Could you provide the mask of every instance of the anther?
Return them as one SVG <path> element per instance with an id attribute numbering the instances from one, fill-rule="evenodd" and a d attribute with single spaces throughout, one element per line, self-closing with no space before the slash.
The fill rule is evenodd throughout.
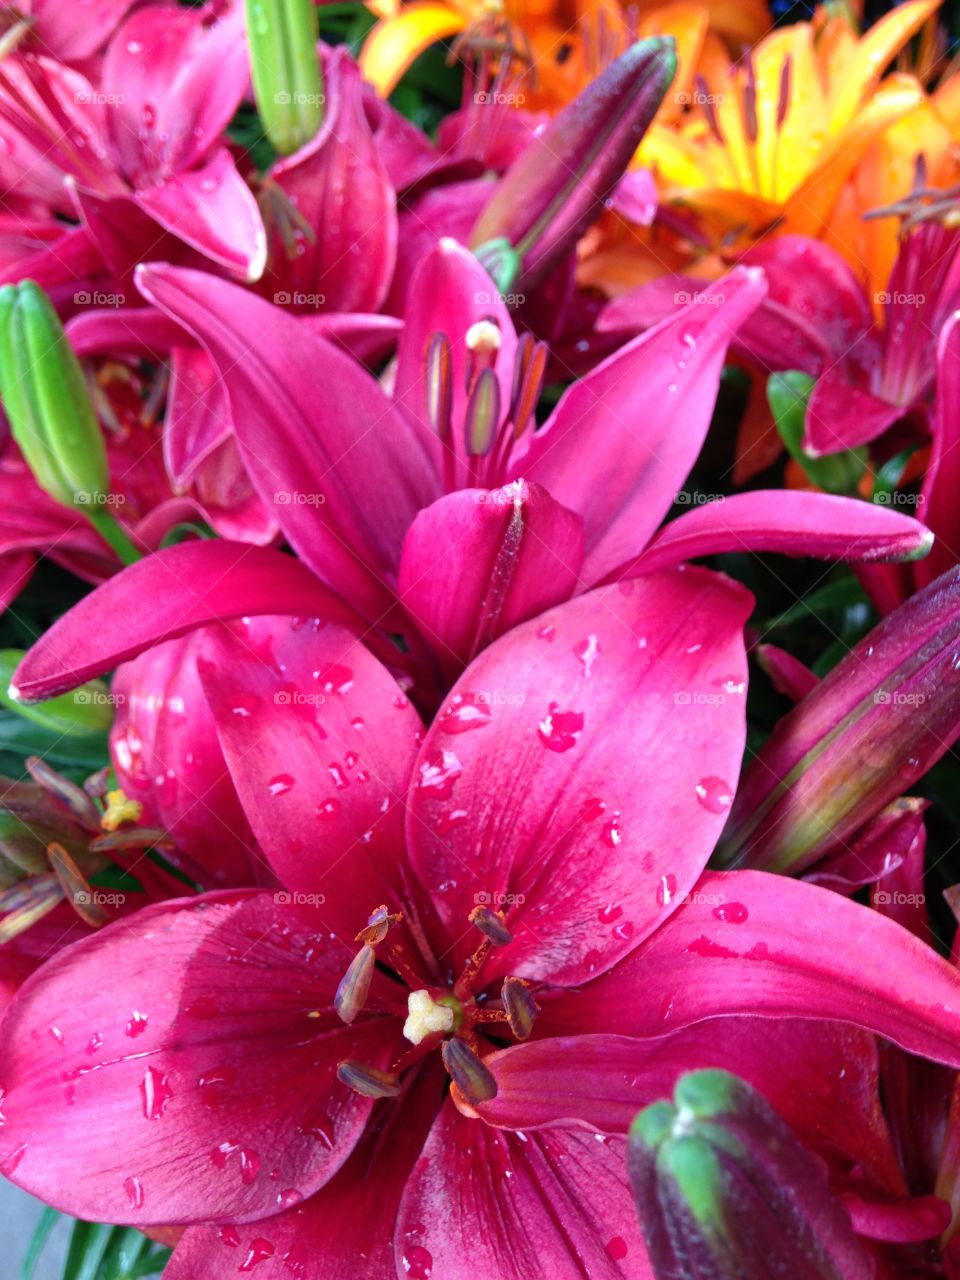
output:
<path id="1" fill-rule="evenodd" d="M 461 1038 L 452 1038 L 444 1043 L 442 1051 L 443 1062 L 454 1083 L 466 1102 L 474 1105 L 491 1100 L 497 1093 L 497 1086 L 495 1078 L 476 1053 Z"/>
<path id="2" fill-rule="evenodd" d="M 374 947 L 384 940 L 390 930 L 398 924 L 402 918 L 401 913 L 391 913 L 386 905 L 381 905 L 369 916 L 367 924 L 356 936 L 355 941 L 368 944 Z"/>
<path id="3" fill-rule="evenodd" d="M 334 999 L 334 1007 L 341 1020 L 348 1025 L 352 1024 L 366 1003 L 375 966 L 375 954 L 373 946 L 366 942 L 351 962 L 339 984 Z"/>
<path id="4" fill-rule="evenodd" d="M 531 1034 L 536 1017 L 540 1010 L 530 991 L 529 984 L 523 980 L 515 977 L 507 977 L 502 984 L 501 997 L 508 1024 L 515 1037 L 519 1040 L 526 1040 Z"/>
<path id="5" fill-rule="evenodd" d="M 396 1074 L 384 1071 L 354 1060 L 345 1060 L 338 1063 L 337 1076 L 340 1082 L 362 1096 L 375 1099 L 397 1096 L 400 1090 L 399 1078 Z"/>
<path id="6" fill-rule="evenodd" d="M 427 419 L 441 441 L 446 442 L 450 438 L 453 396 L 452 357 L 450 343 L 444 334 L 437 332 L 428 340 L 424 357 L 424 385 L 425 407 Z"/>
<path id="7" fill-rule="evenodd" d="M 494 946 L 504 946 L 513 941 L 513 935 L 506 927 L 503 913 L 491 911 L 487 906 L 477 906 L 470 913 L 468 919 Z"/>
<path id="8" fill-rule="evenodd" d="M 492 369 L 487 368 L 480 373 L 473 387 L 467 407 L 465 418 L 465 445 L 467 453 L 472 456 L 485 455 L 490 451 L 494 441 L 500 417 L 500 393 L 498 380 Z"/>

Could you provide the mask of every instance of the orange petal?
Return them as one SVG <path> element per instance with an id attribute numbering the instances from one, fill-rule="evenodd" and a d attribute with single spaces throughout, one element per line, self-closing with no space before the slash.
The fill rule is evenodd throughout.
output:
<path id="1" fill-rule="evenodd" d="M 708 28 L 708 11 L 703 5 L 676 3 L 658 8 L 646 16 L 639 25 L 637 34 L 640 38 L 656 35 L 671 35 L 675 38 L 678 65 L 675 77 L 658 114 L 658 119 L 662 124 L 676 119 L 683 113 L 685 105 L 691 102 L 701 52 Z"/>
<path id="2" fill-rule="evenodd" d="M 465 17 L 452 8 L 426 0 L 416 0 L 396 16 L 381 20 L 373 27 L 362 48 L 359 63 L 363 75 L 383 97 L 387 97 L 416 58 L 437 41 L 458 34 L 466 26 Z"/>
<path id="3" fill-rule="evenodd" d="M 857 44 L 853 57 L 842 69 L 842 75 L 836 84 L 831 86 L 833 99 L 830 126 L 832 132 L 837 132 L 851 121 L 876 86 L 880 77 L 895 56 L 939 7 L 941 0 L 910 0 L 890 12 L 877 22 Z"/>

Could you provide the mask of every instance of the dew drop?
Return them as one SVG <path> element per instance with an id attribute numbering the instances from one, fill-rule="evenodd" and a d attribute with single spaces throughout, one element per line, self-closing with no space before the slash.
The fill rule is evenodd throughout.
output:
<path id="1" fill-rule="evenodd" d="M 243 1148 L 240 1152 L 240 1164 L 241 1180 L 245 1186 L 251 1185 L 259 1175 L 261 1164 L 259 1155 L 251 1149 Z"/>
<path id="2" fill-rule="evenodd" d="M 622 1237 L 616 1236 L 608 1241 L 605 1247 L 608 1255 L 613 1261 L 620 1261 L 626 1257 L 628 1251 L 626 1242 Z"/>
<path id="3" fill-rule="evenodd" d="M 599 910 L 597 915 L 598 921 L 602 924 L 612 924 L 623 914 L 623 907 L 613 904 L 608 904 Z"/>
<path id="4" fill-rule="evenodd" d="M 658 884 L 656 894 L 656 899 L 659 906 L 666 906 L 671 904 L 676 894 L 677 888 L 677 882 L 676 877 L 672 874 L 667 874 L 661 878 Z"/>
<path id="5" fill-rule="evenodd" d="M 262 1262 L 267 1260 L 274 1255 L 274 1245 L 265 1239 L 258 1237 L 251 1241 L 246 1257 L 238 1268 L 239 1273 L 250 1272 Z"/>
<path id="6" fill-rule="evenodd" d="M 490 720 L 492 711 L 489 699 L 486 695 L 467 692 L 453 695 L 440 717 L 437 726 L 446 734 L 460 734 L 484 727 Z"/>
<path id="7" fill-rule="evenodd" d="M 431 753 L 419 766 L 418 788 L 430 793 L 432 797 L 439 799 L 449 798 L 455 783 L 462 773 L 462 766 L 454 753 L 446 749 Z"/>
<path id="8" fill-rule="evenodd" d="M 299 1190 L 292 1188 L 281 1191 L 277 1196 L 277 1203 L 280 1208 L 290 1208 L 300 1203 L 303 1199 L 303 1195 Z"/>
<path id="9" fill-rule="evenodd" d="M 221 1227 L 218 1233 L 221 1243 L 230 1248 L 235 1248 L 240 1246 L 240 1235 L 236 1228 L 231 1225 Z"/>
<path id="10" fill-rule="evenodd" d="M 339 790 L 347 789 L 348 784 L 348 780 L 343 770 L 339 764 L 335 762 L 331 762 L 328 766 L 328 771 L 334 783 L 335 787 Z"/>
<path id="11" fill-rule="evenodd" d="M 613 848 L 619 846 L 622 840 L 622 832 L 620 826 L 620 816 L 617 811 L 604 826 L 602 830 L 602 838 L 605 844 Z"/>
<path id="12" fill-rule="evenodd" d="M 320 683 L 325 693 L 336 693 L 342 696 L 348 693 L 354 684 L 354 674 L 351 669 L 341 664 L 333 664 L 322 671 L 317 673 L 315 677 Z"/>
<path id="13" fill-rule="evenodd" d="M 148 1021 L 148 1016 L 138 1011 L 134 1011 L 125 1028 L 125 1033 L 128 1037 L 135 1038 L 141 1035 L 147 1029 Z"/>
<path id="14" fill-rule="evenodd" d="M 26 1144 L 22 1144 L 15 1149 L 2 1161 L 0 1161 L 0 1174 L 6 1177 L 10 1178 L 18 1167 L 26 1151 Z"/>
<path id="15" fill-rule="evenodd" d="M 582 665 L 584 677 L 589 677 L 595 662 L 599 654 L 599 643 L 596 635 L 592 634 L 575 646 L 573 652 Z"/>
<path id="16" fill-rule="evenodd" d="M 94 1032 L 91 1036 L 86 1048 L 86 1053 L 90 1055 L 95 1054 L 102 1047 L 103 1041 L 102 1035 L 98 1032 Z"/>
<path id="17" fill-rule="evenodd" d="M 269 780 L 268 787 L 271 796 L 279 796 L 287 793 L 291 790 L 295 783 L 294 778 L 288 774 L 278 774 Z"/>
<path id="18" fill-rule="evenodd" d="M 742 924 L 748 919 L 748 910 L 742 903 L 736 902 L 720 904 L 714 908 L 712 914 L 716 919 L 733 924 Z"/>
<path id="19" fill-rule="evenodd" d="M 431 1253 L 420 1245 L 413 1244 L 405 1248 L 401 1260 L 403 1268 L 411 1280 L 429 1280 L 433 1269 L 433 1258 Z"/>
<path id="20" fill-rule="evenodd" d="M 131 1207 L 135 1209 L 141 1209 L 144 1203 L 144 1194 L 141 1180 L 137 1177 L 132 1176 L 125 1179 L 123 1186 Z"/>
<path id="21" fill-rule="evenodd" d="M 452 809 L 444 811 L 437 815 L 434 826 L 438 835 L 446 835 L 466 821 L 469 815 L 466 809 Z"/>
<path id="22" fill-rule="evenodd" d="M 555 638 L 556 630 L 554 626 L 550 625 L 544 625 L 537 629 L 536 634 L 537 638 L 550 642 Z"/>
<path id="23" fill-rule="evenodd" d="M 140 1085 L 144 1116 L 149 1120 L 160 1118 L 164 1113 L 172 1095 L 167 1078 L 157 1067 L 149 1066 Z"/>
<path id="24" fill-rule="evenodd" d="M 584 726 L 584 715 L 579 712 L 561 710 L 557 703 L 550 702 L 547 717 L 538 726 L 538 736 L 545 747 L 556 752 L 564 752 L 574 747 Z"/>
<path id="25" fill-rule="evenodd" d="M 335 798 L 330 798 L 320 805 L 315 810 L 317 817 L 326 820 L 332 820 L 341 812 L 342 806 L 340 801 Z"/>
<path id="26" fill-rule="evenodd" d="M 708 777 L 701 780 L 695 789 L 697 797 L 701 805 L 711 813 L 719 814 L 729 809 L 733 800 L 733 791 L 729 784 L 717 777 Z"/>

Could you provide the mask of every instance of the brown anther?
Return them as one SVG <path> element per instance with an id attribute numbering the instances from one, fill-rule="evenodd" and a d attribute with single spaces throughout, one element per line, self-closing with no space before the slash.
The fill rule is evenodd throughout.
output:
<path id="1" fill-rule="evenodd" d="M 334 1007 L 341 1020 L 348 1025 L 352 1024 L 365 1005 L 368 995 L 375 967 L 375 953 L 372 945 L 365 943 L 351 962 L 339 984 L 334 999 Z"/>
<path id="2" fill-rule="evenodd" d="M 431 426 L 441 441 L 446 442 L 450 439 L 453 397 L 452 355 L 449 339 L 442 333 L 436 331 L 428 341 L 424 355 L 424 395 L 426 416 Z"/>
<path id="3" fill-rule="evenodd" d="M 714 103 L 714 96 L 710 91 L 708 84 L 704 77 L 699 74 L 695 77 L 695 85 L 698 103 L 706 119 L 711 132 L 718 143 L 725 146 L 725 140 L 721 130 Z"/>
<path id="4" fill-rule="evenodd" d="M 354 1060 L 345 1060 L 338 1063 L 337 1076 L 340 1082 L 362 1096 L 374 1099 L 398 1096 L 400 1089 L 399 1077 L 394 1073 L 385 1071 Z"/>
<path id="5" fill-rule="evenodd" d="M 520 437 L 532 419 L 543 387 L 549 350 L 544 343 L 537 342 L 530 333 L 523 333 L 518 341 L 514 370 L 514 377 L 510 415 L 513 424 L 514 438 Z"/>
<path id="6" fill-rule="evenodd" d="M 477 906 L 470 913 L 468 919 L 494 946 L 504 946 L 513 941 L 513 935 L 506 927 L 504 914 L 500 911 L 495 912 L 484 906 Z"/>
<path id="7" fill-rule="evenodd" d="M 486 455 L 493 445 L 500 419 L 500 393 L 498 380 L 491 367 L 481 371 L 474 384 L 466 410 L 464 428 L 466 452 L 472 456 Z"/>
<path id="8" fill-rule="evenodd" d="M 381 905 L 369 916 L 367 924 L 356 936 L 355 941 L 369 944 L 374 947 L 384 940 L 391 928 L 398 924 L 403 918 L 401 913 L 391 913 L 386 905 Z"/>
<path id="9" fill-rule="evenodd" d="M 495 1078 L 476 1053 L 458 1036 L 444 1042 L 442 1049 L 443 1062 L 451 1078 L 466 1101 L 473 1105 L 491 1100 L 497 1093 L 497 1086 Z"/>
<path id="10" fill-rule="evenodd" d="M 502 984 L 501 997 L 508 1024 L 515 1037 L 519 1040 L 526 1040 L 531 1034 L 536 1017 L 540 1010 L 530 990 L 529 984 L 523 980 L 515 977 L 507 977 Z"/>

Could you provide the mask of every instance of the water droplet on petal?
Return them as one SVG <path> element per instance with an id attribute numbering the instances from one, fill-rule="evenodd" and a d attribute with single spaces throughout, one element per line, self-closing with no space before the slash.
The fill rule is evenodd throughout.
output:
<path id="1" fill-rule="evenodd" d="M 455 783 L 462 773 L 462 766 L 454 753 L 447 750 L 432 752 L 419 766 L 418 789 L 428 791 L 435 799 L 449 798 Z"/>
<path id="2" fill-rule="evenodd" d="M 127 1023 L 125 1029 L 125 1033 L 128 1037 L 135 1038 L 140 1035 L 147 1029 L 148 1021 L 148 1016 L 138 1011 L 134 1011 L 133 1015 Z"/>
<path id="3" fill-rule="evenodd" d="M 243 1148 L 240 1152 L 240 1163 L 241 1179 L 244 1185 L 249 1185 L 253 1183 L 259 1174 L 261 1165 L 260 1156 L 250 1148 Z"/>
<path id="4" fill-rule="evenodd" d="M 277 1204 L 282 1208 L 290 1208 L 300 1203 L 304 1198 L 302 1193 L 298 1190 L 293 1188 L 289 1188 L 278 1193 L 277 1200 Z"/>
<path id="5" fill-rule="evenodd" d="M 413 1244 L 404 1248 L 401 1263 L 410 1280 L 429 1280 L 433 1269 L 433 1258 L 431 1253 L 420 1245 Z"/>
<path id="6" fill-rule="evenodd" d="M 279 774 L 269 780 L 268 787 L 271 796 L 279 796 L 287 793 L 291 790 L 295 783 L 295 779 L 289 774 Z"/>
<path id="7" fill-rule="evenodd" d="M 716 919 L 733 924 L 742 924 L 748 919 L 748 910 L 742 903 L 736 902 L 720 904 L 714 908 L 712 914 Z"/>
<path id="8" fill-rule="evenodd" d="M 235 1248 L 240 1245 L 240 1235 L 236 1228 L 231 1225 L 221 1227 L 218 1234 L 220 1240 L 226 1247 Z"/>
<path id="9" fill-rule="evenodd" d="M 272 1257 L 274 1253 L 274 1245 L 266 1239 L 258 1237 L 251 1241 L 246 1257 L 238 1268 L 238 1272 L 250 1272 L 262 1262 Z"/>
<path id="10" fill-rule="evenodd" d="M 677 888 L 677 882 L 676 878 L 672 873 L 662 876 L 657 887 L 656 898 L 658 905 L 662 906 L 666 906 L 671 904 L 676 894 Z"/>
<path id="11" fill-rule="evenodd" d="M 626 1241 L 622 1238 L 617 1236 L 610 1239 L 606 1245 L 606 1251 L 611 1260 L 615 1261 L 619 1261 L 625 1258 L 628 1251 Z"/>
<path id="12" fill-rule="evenodd" d="M 601 924 L 611 924 L 617 920 L 622 914 L 623 910 L 621 906 L 612 904 L 608 904 L 599 910 L 597 918 Z"/>
<path id="13" fill-rule="evenodd" d="M 728 783 L 717 777 L 708 777 L 701 780 L 695 789 L 697 797 L 701 805 L 711 813 L 719 814 L 729 809 L 733 801 L 733 790 Z"/>
<path id="14" fill-rule="evenodd" d="M 538 726 L 538 734 L 543 745 L 555 752 L 564 752 L 574 747 L 584 726 L 584 715 L 579 712 L 561 710 L 557 703 L 550 702 L 548 714 Z"/>
<path id="15" fill-rule="evenodd" d="M 133 1209 L 141 1209 L 144 1203 L 144 1194 L 142 1184 L 140 1179 L 136 1177 L 128 1177 L 123 1184 L 128 1200 Z"/>
<path id="16" fill-rule="evenodd" d="M 483 728 L 490 720 L 492 712 L 489 698 L 483 694 L 466 692 L 453 695 L 439 718 L 438 727 L 444 732 L 450 734 L 460 734 L 476 729 Z"/>
<path id="17" fill-rule="evenodd" d="M 584 677 L 589 677 L 594 664 L 600 652 L 598 639 L 596 635 L 592 634 L 574 646 L 574 653 L 582 665 Z"/>
<path id="18" fill-rule="evenodd" d="M 156 1067 L 149 1066 L 140 1085 L 144 1116 L 148 1119 L 158 1119 L 163 1115 L 170 1100 L 173 1095 L 168 1083 L 166 1075 Z"/>

